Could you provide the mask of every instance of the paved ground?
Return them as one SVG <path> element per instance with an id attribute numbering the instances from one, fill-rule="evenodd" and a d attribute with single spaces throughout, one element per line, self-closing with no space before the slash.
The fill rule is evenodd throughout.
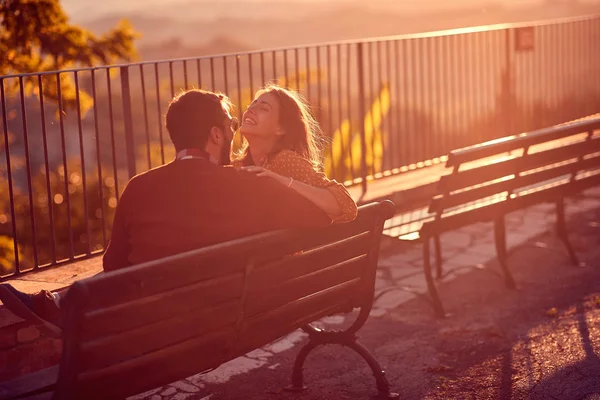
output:
<path id="1" fill-rule="evenodd" d="M 478 224 L 444 236 L 442 240 L 446 275 L 439 285 L 440 293 L 449 315 L 445 320 L 435 320 L 425 294 L 420 246 L 394 240 L 380 260 L 377 287 L 378 296 L 370 319 L 360 333 L 362 342 L 375 354 L 386 370 L 390 383 L 403 399 L 529 399 L 592 400 L 600 397 L 600 190 L 595 189 L 568 203 L 569 226 L 572 242 L 585 267 L 572 267 L 561 243 L 552 233 L 554 218 L 552 205 L 543 205 L 510 215 L 508 219 L 508 242 L 514 249 L 509 263 L 519 287 L 515 292 L 504 288 L 495 257 L 490 224 Z M 296 332 L 273 344 L 232 361 L 210 373 L 193 377 L 134 397 L 138 399 L 166 400 L 193 399 L 215 400 L 220 399 L 370 399 L 375 393 L 374 380 L 365 363 L 350 351 L 339 346 L 323 347 L 312 353 L 305 366 L 305 378 L 310 389 L 300 394 L 287 393 L 281 389 L 288 384 L 295 353 L 306 339 L 304 333 Z M 349 317 L 334 317 L 323 321 L 323 325 L 338 328 L 349 321 Z"/>

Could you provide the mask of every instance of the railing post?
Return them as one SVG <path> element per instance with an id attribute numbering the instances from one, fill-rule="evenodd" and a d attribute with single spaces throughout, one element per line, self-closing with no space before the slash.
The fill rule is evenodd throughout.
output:
<path id="1" fill-rule="evenodd" d="M 127 161 L 129 178 L 131 178 L 136 175 L 136 164 L 135 147 L 133 133 L 132 111 L 131 106 L 131 95 L 129 81 L 129 70 L 128 66 L 120 66 L 121 89 L 125 135 L 125 140 Z"/>
<path id="2" fill-rule="evenodd" d="M 366 160 L 367 150 L 365 126 L 365 98 L 364 75 L 363 46 L 363 42 L 359 42 L 357 45 L 357 63 L 358 85 L 358 107 L 361 147 L 361 168 L 362 180 L 361 184 L 362 192 L 362 196 L 366 195 L 367 187 L 367 164 Z"/>

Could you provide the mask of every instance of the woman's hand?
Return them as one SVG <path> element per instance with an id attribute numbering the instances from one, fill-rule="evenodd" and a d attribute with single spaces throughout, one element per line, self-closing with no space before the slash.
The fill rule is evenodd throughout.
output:
<path id="1" fill-rule="evenodd" d="M 259 166 L 246 166 L 240 168 L 241 170 L 256 174 L 256 176 L 263 177 L 268 177 L 273 179 L 286 186 L 288 186 L 292 180 L 290 177 L 286 177 L 273 172 L 263 167 Z"/>

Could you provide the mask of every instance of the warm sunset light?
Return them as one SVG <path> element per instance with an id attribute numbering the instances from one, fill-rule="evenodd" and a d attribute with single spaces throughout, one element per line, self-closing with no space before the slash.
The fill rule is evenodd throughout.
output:
<path id="1" fill-rule="evenodd" d="M 0 0 L 0 399 L 271 400 L 380 399 L 531 399 L 600 400 L 600 0 Z"/>

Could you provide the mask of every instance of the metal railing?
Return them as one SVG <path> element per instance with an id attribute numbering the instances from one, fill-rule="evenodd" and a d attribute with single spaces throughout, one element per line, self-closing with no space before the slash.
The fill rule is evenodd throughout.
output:
<path id="1" fill-rule="evenodd" d="M 7 276 L 38 268 L 68 262 L 104 251 L 109 237 L 113 212 L 124 185 L 131 176 L 170 160 L 173 156 L 162 120 L 169 99 L 183 88 L 198 87 L 227 93 L 237 105 L 240 116 L 258 88 L 270 80 L 301 91 L 313 106 L 314 113 L 332 142 L 324 151 L 326 171 L 330 177 L 369 190 L 366 182 L 439 162 L 450 150 L 519 132 L 536 129 L 598 112 L 600 107 L 600 15 L 538 23 L 501 25 L 231 54 L 7 76 L 0 77 L 0 114 L 4 139 L 0 162 L 3 179 L 0 184 L 0 275 Z"/>

